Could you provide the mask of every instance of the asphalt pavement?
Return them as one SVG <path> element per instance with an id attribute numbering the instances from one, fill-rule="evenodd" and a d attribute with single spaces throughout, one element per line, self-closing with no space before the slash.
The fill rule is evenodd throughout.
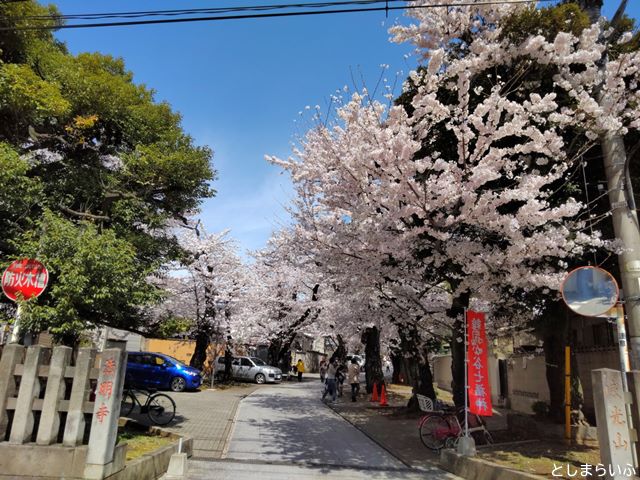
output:
<path id="1" fill-rule="evenodd" d="M 211 479 L 256 480 L 256 474 L 261 480 L 314 479 L 376 479 L 383 480 L 452 479 L 457 478 L 434 467 L 415 470 L 380 446 L 325 405 L 320 398 L 320 382 L 310 380 L 302 383 L 286 383 L 258 388 L 240 402 L 231 430 L 231 434 L 219 460 L 189 459 L 189 480 Z"/>

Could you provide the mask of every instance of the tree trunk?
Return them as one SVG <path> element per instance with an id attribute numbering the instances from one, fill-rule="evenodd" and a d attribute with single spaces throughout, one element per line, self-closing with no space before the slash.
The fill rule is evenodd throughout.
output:
<path id="1" fill-rule="evenodd" d="M 579 6 L 586 12 L 590 19 L 591 23 L 596 23 L 600 16 L 601 8 L 603 4 L 603 0 L 579 0 Z"/>
<path id="2" fill-rule="evenodd" d="M 372 327 L 366 328 L 361 337 L 361 341 L 365 346 L 365 369 L 366 389 L 367 393 L 371 393 L 373 390 L 373 384 L 376 383 L 380 384 L 384 383 L 384 378 L 382 370 L 382 365 L 380 353 L 380 334 L 378 328 L 374 326 Z"/>
<path id="3" fill-rule="evenodd" d="M 454 404 L 458 407 L 464 407 L 465 401 L 465 386 L 464 382 L 465 372 L 464 326 L 463 317 L 465 310 L 468 306 L 469 300 L 469 293 L 464 293 L 453 299 L 451 308 L 447 310 L 447 315 L 454 320 L 452 331 L 451 343 L 452 367 L 452 387 Z"/>
<path id="4" fill-rule="evenodd" d="M 549 415 L 556 422 L 564 421 L 565 411 L 564 407 L 565 399 L 565 347 L 572 342 L 568 341 L 572 337 L 571 328 L 571 320 L 566 306 L 560 300 L 549 304 L 536 325 L 537 330 L 542 337 L 546 368 L 546 378 L 550 394 Z M 571 387 L 572 409 L 580 409 L 583 402 L 583 393 L 575 351 L 575 345 L 571 345 Z"/>
<path id="5" fill-rule="evenodd" d="M 201 370 L 203 369 L 207 356 L 207 350 L 209 346 L 209 342 L 210 338 L 207 332 L 201 330 L 197 332 L 195 340 L 196 342 L 195 349 L 190 361 L 190 366 Z"/>
<path id="6" fill-rule="evenodd" d="M 549 412 L 553 419 L 558 422 L 562 421 L 564 414 L 564 349 L 565 346 L 564 328 L 552 329 L 543 337 L 543 344 L 546 367 L 546 378 L 550 395 L 550 405 Z"/>
<path id="7" fill-rule="evenodd" d="M 427 346 L 425 345 L 422 350 L 422 354 L 419 360 L 417 382 L 412 386 L 414 387 L 412 396 L 407 405 L 407 408 L 411 411 L 419 411 L 419 404 L 417 400 L 416 393 L 431 398 L 435 403 L 436 397 L 436 393 L 433 384 L 433 378 L 428 358 L 429 352 Z"/>
<path id="8" fill-rule="evenodd" d="M 430 365 L 428 359 L 428 352 L 425 348 L 423 355 L 423 362 L 421 362 L 419 370 L 419 382 L 417 392 L 430 398 L 435 401 L 436 399 L 436 393 L 433 384 L 433 377 Z"/>
<path id="9" fill-rule="evenodd" d="M 347 352 L 344 341 L 341 335 L 339 333 L 336 338 L 338 346 L 330 358 L 330 363 L 337 359 L 340 364 L 345 364 Z"/>
<path id="10" fill-rule="evenodd" d="M 232 365 L 233 357 L 231 339 L 232 338 L 228 337 L 227 342 L 225 349 L 225 361 L 224 382 L 230 382 L 232 379 Z"/>
<path id="11" fill-rule="evenodd" d="M 277 339 L 272 339 L 269 345 L 268 352 L 268 364 L 276 367 L 282 370 L 283 373 L 288 373 L 291 369 L 291 355 L 290 346 L 291 342 L 284 342 L 279 338 Z"/>
<path id="12" fill-rule="evenodd" d="M 395 353 L 392 351 L 390 355 L 393 368 L 392 383 L 397 384 L 401 384 L 400 379 L 402 360 L 402 353 L 400 352 Z"/>
<path id="13" fill-rule="evenodd" d="M 411 324 L 397 323 L 397 327 L 399 342 L 396 343 L 393 349 L 396 355 L 398 364 L 396 373 L 394 364 L 394 376 L 396 379 L 395 383 L 410 385 L 416 387 L 418 383 L 420 357 L 418 348 L 420 341 L 419 335 L 416 326 Z"/>

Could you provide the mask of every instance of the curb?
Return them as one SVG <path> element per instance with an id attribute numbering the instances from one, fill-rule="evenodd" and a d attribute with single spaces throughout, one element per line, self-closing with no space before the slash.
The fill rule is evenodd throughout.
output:
<path id="1" fill-rule="evenodd" d="M 477 458 L 464 456 L 459 454 L 452 450 L 442 450 L 440 458 L 440 466 L 447 471 L 468 480 L 543 480 L 545 477 L 540 476 L 523 472 L 499 465 L 489 461 Z"/>
<path id="2" fill-rule="evenodd" d="M 176 442 L 147 453 L 125 465 L 124 469 L 117 472 L 109 478 L 115 480 L 141 480 L 146 479 L 150 480 L 164 477 L 167 471 L 170 461 L 171 456 L 178 451 L 178 442 L 181 437 L 182 441 L 183 452 L 188 456 L 192 455 L 193 447 L 193 438 L 181 435 L 168 431 L 156 426 L 149 427 L 134 420 L 123 417 L 119 418 L 119 426 L 123 427 L 127 426 L 144 431 L 155 433 L 162 436 L 172 438 Z"/>
<path id="3" fill-rule="evenodd" d="M 240 404 L 247 398 L 255 393 L 260 389 L 256 388 L 256 389 L 239 399 L 235 407 L 228 429 L 222 450 L 220 455 L 220 459 L 226 459 L 232 436 L 234 432 L 237 421 L 239 410 Z"/>

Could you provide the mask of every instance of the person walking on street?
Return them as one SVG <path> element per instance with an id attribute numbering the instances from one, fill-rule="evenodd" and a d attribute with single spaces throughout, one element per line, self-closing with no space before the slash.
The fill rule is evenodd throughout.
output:
<path id="1" fill-rule="evenodd" d="M 324 384 L 325 380 L 327 369 L 326 364 L 324 360 L 323 359 L 320 363 L 319 368 L 320 377 L 320 381 Z"/>
<path id="2" fill-rule="evenodd" d="M 357 396 L 359 392 L 360 387 L 359 376 L 360 371 L 360 367 L 356 360 L 352 357 L 351 363 L 348 368 L 348 381 L 351 386 L 351 396 L 352 402 L 356 402 Z"/>
<path id="3" fill-rule="evenodd" d="M 326 384 L 326 388 L 321 399 L 324 400 L 327 394 L 330 394 L 332 398 L 332 402 L 336 403 L 336 383 L 337 363 L 335 359 L 330 362 L 327 371 Z"/>
<path id="4" fill-rule="evenodd" d="M 301 358 L 297 363 L 296 365 L 297 369 L 298 379 L 299 382 L 302 382 L 302 376 L 305 371 L 304 363 Z"/>

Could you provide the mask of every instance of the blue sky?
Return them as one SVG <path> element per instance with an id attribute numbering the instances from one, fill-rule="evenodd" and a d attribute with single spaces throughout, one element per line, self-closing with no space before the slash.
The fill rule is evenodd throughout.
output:
<path id="1" fill-rule="evenodd" d="M 398 88 L 406 74 L 416 65 L 409 46 L 389 43 L 387 30 L 402 14 L 395 10 L 386 19 L 383 12 L 270 19 L 68 30 L 60 31 L 56 36 L 66 42 L 71 52 L 96 51 L 124 58 L 136 81 L 157 90 L 157 100 L 166 100 L 183 115 L 183 127 L 200 145 L 210 145 L 215 154 L 213 162 L 219 176 L 213 185 L 219 194 L 203 203 L 201 218 L 210 232 L 228 229 L 243 249 L 257 249 L 264 246 L 272 231 L 288 221 L 284 206 L 293 195 L 289 179 L 264 160 L 264 155 L 289 156 L 294 136 L 302 134 L 308 125 L 298 114 L 308 106 L 326 108 L 329 96 L 346 85 L 361 87 L 363 81 L 372 89 L 381 75 L 381 65 L 389 65 L 385 76 L 391 84 L 399 74 Z M 284 1 L 250 0 L 182 1 L 158 0 L 153 2 L 129 0 L 93 1 L 64 0 L 55 2 L 64 14 L 242 5 L 288 3 Z M 627 12 L 636 18 L 640 17 L 640 2 L 632 0 Z M 619 1 L 605 0 L 605 14 L 609 16 Z"/>

